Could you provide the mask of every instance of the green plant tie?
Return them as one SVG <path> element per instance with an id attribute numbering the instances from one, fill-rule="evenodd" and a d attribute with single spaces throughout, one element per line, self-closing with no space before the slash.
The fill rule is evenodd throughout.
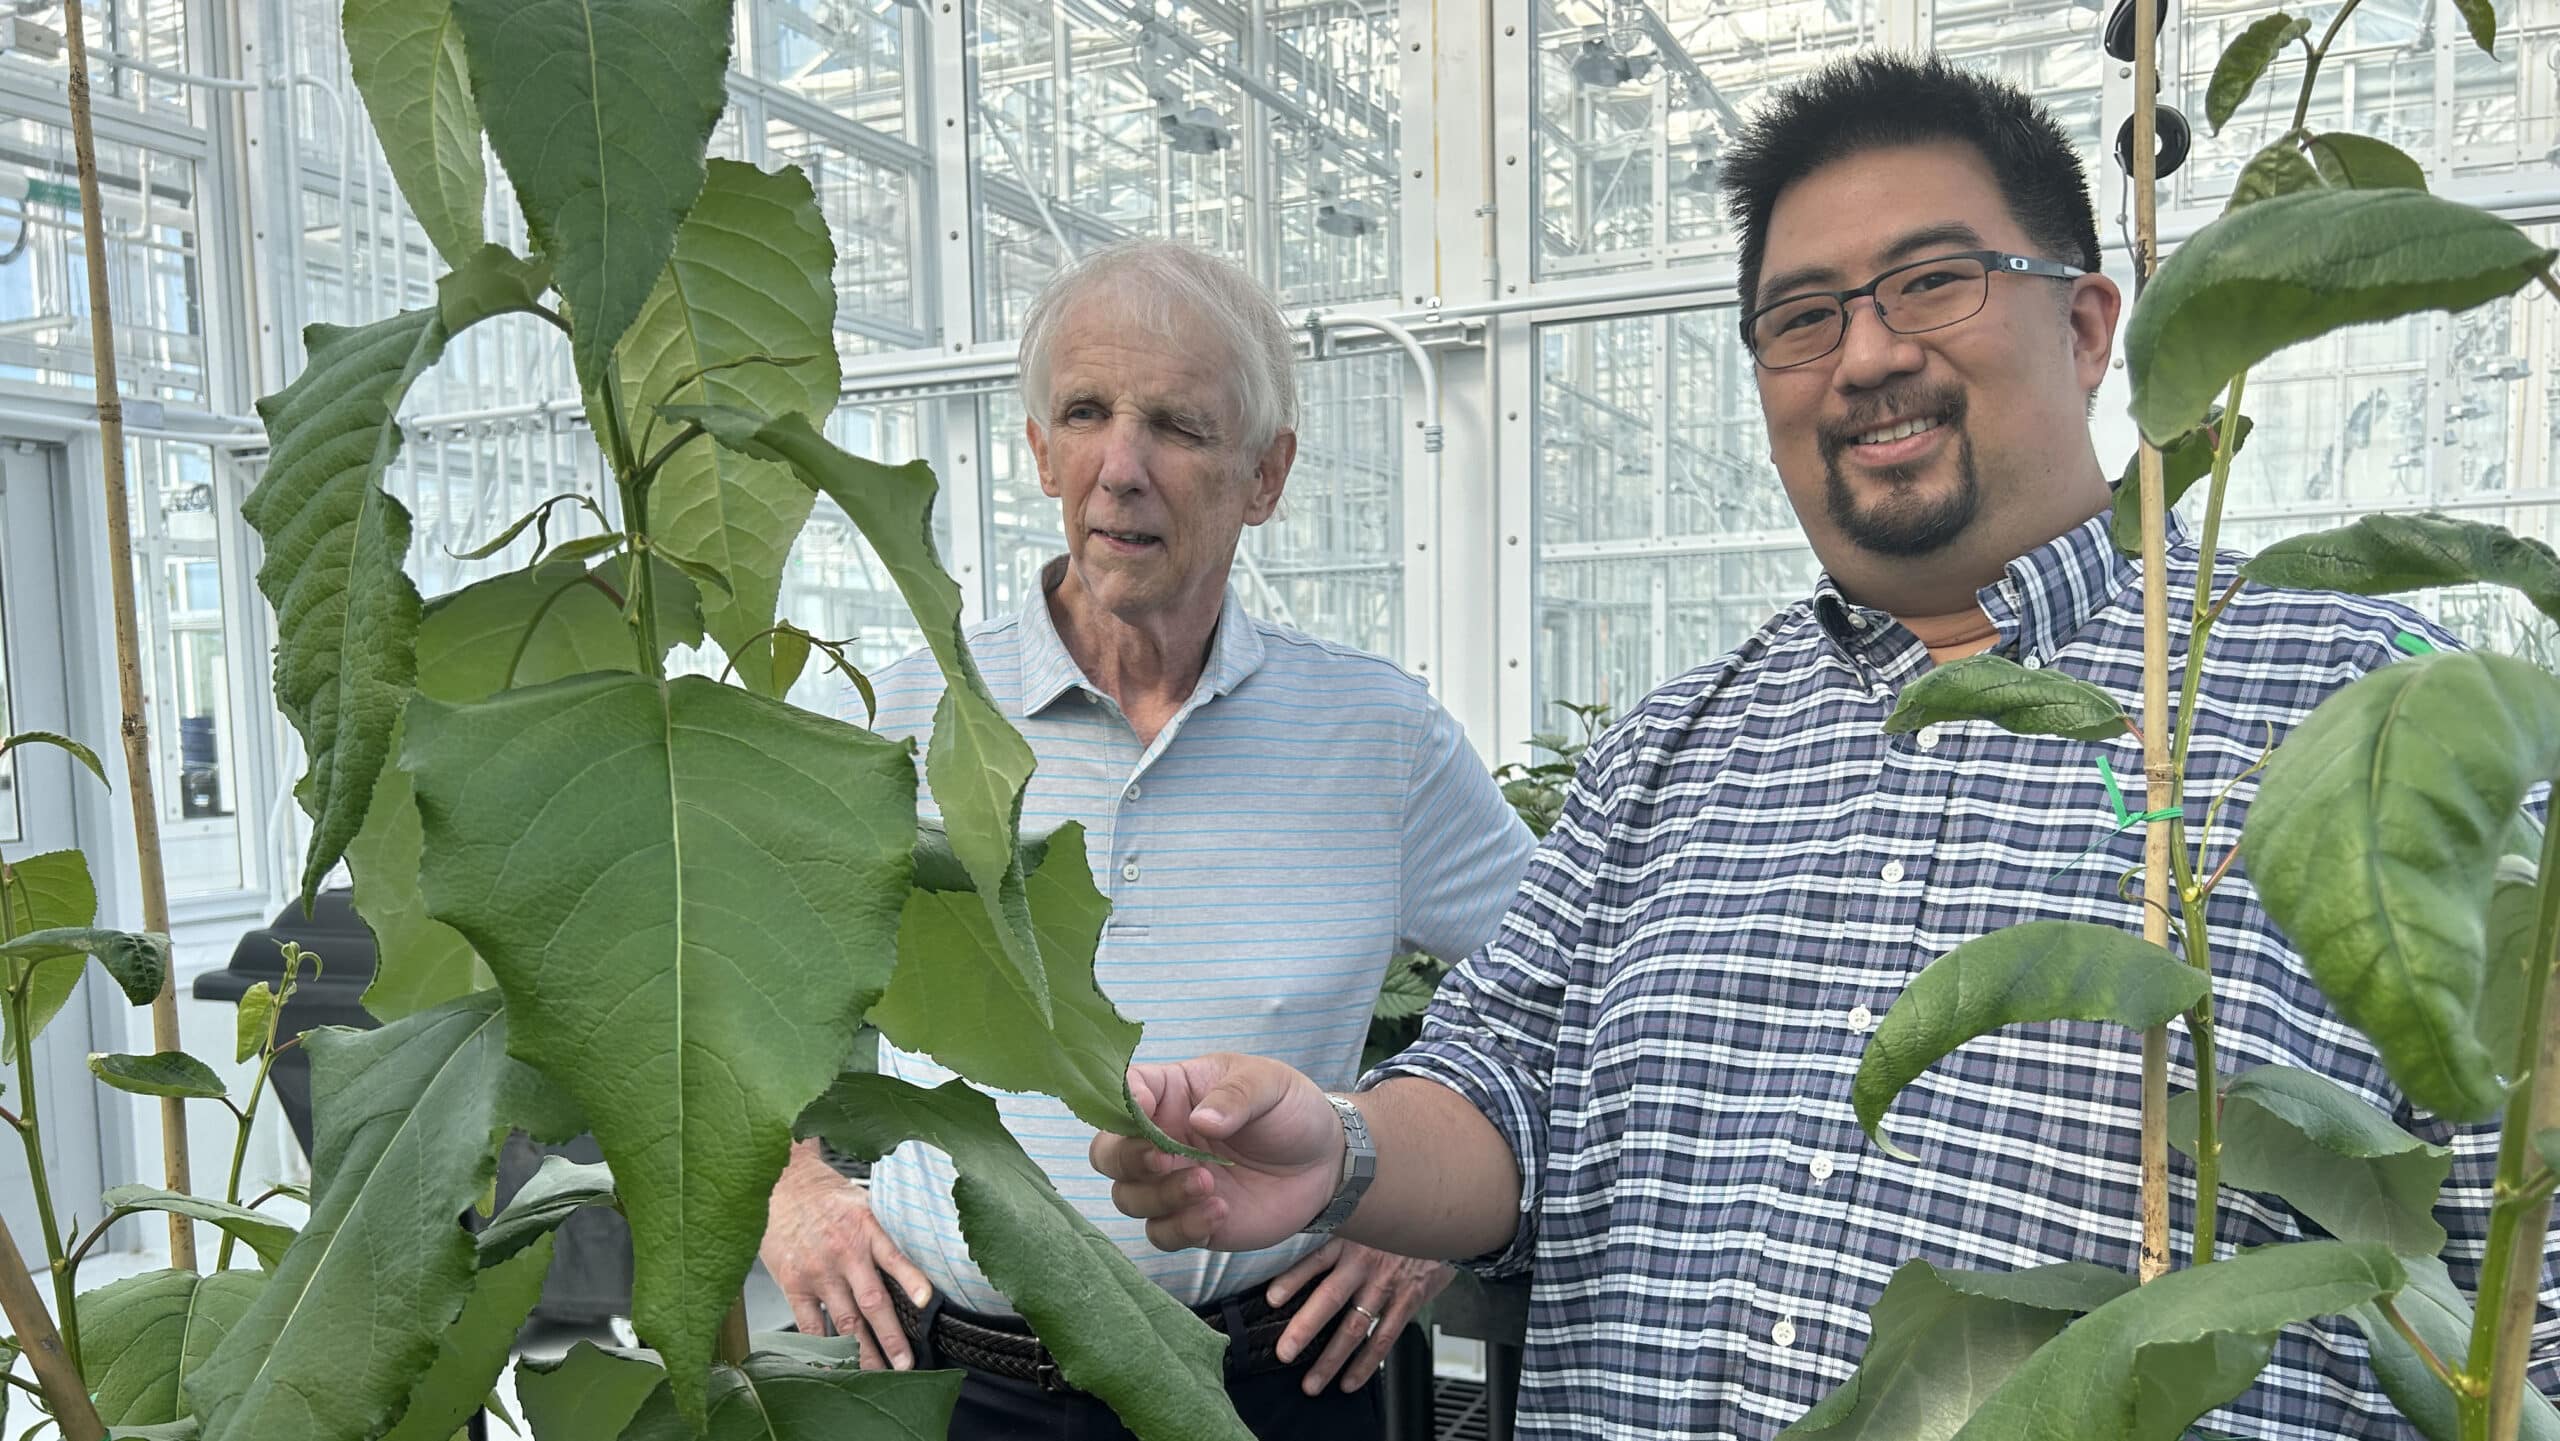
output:
<path id="1" fill-rule="evenodd" d="M 2057 878 L 2073 869 L 2118 835 L 2134 825 L 2179 818 L 2183 812 L 2174 807 L 2136 814 L 2129 811 L 2120 783 L 2108 756 L 2102 753 L 2096 759 L 2096 764 L 2107 794 L 2115 825 L 2067 863 L 2050 873 L 2048 879 Z"/>
<path id="2" fill-rule="evenodd" d="M 2411 632 L 2403 631 L 2395 634 L 2394 643 L 2397 648 L 2414 656 L 2420 656 L 2437 653 L 2437 648 L 2423 637 Z"/>

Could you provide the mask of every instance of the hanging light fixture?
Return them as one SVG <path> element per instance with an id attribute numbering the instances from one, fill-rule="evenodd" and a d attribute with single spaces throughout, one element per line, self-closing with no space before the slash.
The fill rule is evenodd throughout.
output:
<path id="1" fill-rule="evenodd" d="M 1384 227 L 1386 217 L 1382 208 L 1372 201 L 1358 198 L 1349 198 L 1319 204 L 1315 222 L 1317 228 L 1329 234 L 1346 238 L 1357 238 L 1376 233 Z"/>
<path id="2" fill-rule="evenodd" d="M 1206 105 L 1192 105 L 1186 110 L 1177 103 L 1164 105 L 1157 112 L 1157 125 L 1165 135 L 1170 148 L 1180 153 L 1201 155 L 1212 154 L 1232 147 L 1235 143 L 1232 127 L 1224 117 Z"/>

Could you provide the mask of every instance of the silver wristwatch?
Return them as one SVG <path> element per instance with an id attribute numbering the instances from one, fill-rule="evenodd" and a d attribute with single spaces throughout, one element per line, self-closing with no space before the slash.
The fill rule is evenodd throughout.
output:
<path id="1" fill-rule="evenodd" d="M 1340 1116 L 1344 1131 L 1345 1145 L 1342 1169 L 1337 1188 L 1327 1206 L 1303 1230 L 1302 1234 L 1321 1235 L 1331 1233 L 1352 1215 L 1376 1175 L 1377 1155 L 1366 1122 L 1357 1106 L 1345 1097 L 1328 1093 L 1326 1099 Z"/>

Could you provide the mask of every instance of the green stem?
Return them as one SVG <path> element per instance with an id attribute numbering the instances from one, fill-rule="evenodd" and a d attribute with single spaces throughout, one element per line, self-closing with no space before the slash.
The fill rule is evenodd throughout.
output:
<path id="1" fill-rule="evenodd" d="M 2244 369 L 2233 376 L 2225 398 L 2208 485 L 2207 506 L 2199 538 L 2198 566 L 2178 709 L 2174 720 L 2172 765 L 2183 788 L 2203 667 L 2202 660 L 2208 638 L 2222 608 L 2214 604 L 2214 585 L 2219 531 L 2227 489 L 2230 464 L 2236 445 L 2241 404 L 2248 372 Z"/>
<path id="2" fill-rule="evenodd" d="M 240 1205 L 240 1186 L 246 1155 L 258 1110 L 276 1057 L 275 1032 L 282 1010 L 281 1001 L 269 1018 L 266 1044 L 262 1049 L 261 1062 L 246 1105 L 239 1114 L 236 1138 L 224 1194 L 225 1202 Z M 236 1237 L 226 1228 L 219 1245 L 214 1269 L 217 1273 L 228 1269 Z"/>
<path id="3" fill-rule="evenodd" d="M 7 998 L 12 1041 L 24 1111 L 19 1132 L 25 1154 L 56 1298 L 57 1327 L 72 1368 L 83 1372 L 71 1274 L 47 1176 L 41 1138 L 32 1057 L 32 1041 L 25 983 L 11 986 Z M 0 913 L 0 940 L 13 939 L 14 929 Z"/>
<path id="4" fill-rule="evenodd" d="M 2413 1349 L 2432 1374 L 2450 1390 L 2459 1394 L 2460 1388 L 2455 1377 L 2427 1343 L 2414 1330 L 2397 1307 L 2394 1297 L 2384 1297 L 2378 1303 L 2379 1309 L 2395 1330 Z"/>
<path id="5" fill-rule="evenodd" d="M 2220 1147 L 2218 1131 L 2220 1098 L 2217 1065 L 2216 1026 L 2210 982 L 2212 967 L 2203 888 L 2197 882 L 2192 855 L 2186 842 L 2181 821 L 2172 821 L 2171 859 L 2182 914 L 2181 949 L 2188 962 L 2206 975 L 2208 984 L 2204 995 L 2187 1015 L 2194 1058 L 2197 1100 L 2196 1205 L 2191 1265 L 2202 1266 L 2214 1260 L 2218 1218 Z M 2190 657 L 2189 673 L 2196 668 Z"/>
<path id="6" fill-rule="evenodd" d="M 2537 921 L 2521 1030 L 2510 1072 L 2510 1097 L 2503 1122 L 2486 1251 L 2480 1273 L 2474 1324 L 2457 1398 L 2461 1441 L 2512 1441 L 2517 1423 L 2539 1267 L 2518 1265 L 2519 1253 L 2540 1256 L 2539 1239 L 2547 1228 L 2551 1199 L 2526 1184 L 2535 1114 L 2560 1108 L 2560 1065 L 2552 1064 L 2560 1047 L 2552 1011 L 2560 996 L 2551 983 L 2555 968 L 2560 968 L 2560 824 L 2547 826 L 2540 860 Z"/>
<path id="7" fill-rule="evenodd" d="M 2308 58 L 2294 116 L 2292 129 L 2299 131 L 2305 127 L 2317 74 L 2333 41 L 2341 31 L 2348 17 L 2357 7 L 2361 0 L 2346 0 L 2323 33 L 2322 39 Z"/>

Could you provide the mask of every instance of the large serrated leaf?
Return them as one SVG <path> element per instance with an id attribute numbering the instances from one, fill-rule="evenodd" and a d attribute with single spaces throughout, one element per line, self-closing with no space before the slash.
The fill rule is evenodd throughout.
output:
<path id="1" fill-rule="evenodd" d="M 517 1336 L 541 1294 L 554 1249 L 552 1236 L 544 1235 L 503 1263 L 480 1270 L 463 1310 L 439 1340 L 435 1361 L 411 1388 L 406 1407 L 384 1441 L 451 1441 L 486 1401 L 503 1372 Z"/>
<path id="2" fill-rule="evenodd" d="M 2306 143 L 2307 152 L 2323 181 L 2334 187 L 2366 190 L 2399 188 L 2427 190 L 2425 173 L 2417 161 L 2389 143 L 2353 132 L 2335 132 L 2315 135 Z"/>
<path id="3" fill-rule="evenodd" d="M 959 1174 L 954 1193 L 962 1234 L 973 1260 L 1051 1349 L 1067 1383 L 1103 1398 L 1141 1441 L 1240 1441 L 1250 1434 L 1235 1416 L 1221 1377 L 1225 1340 L 1136 1269 L 1115 1245 L 1066 1202 L 1008 1133 L 990 1099 L 958 1080 L 928 1091 L 882 1075 L 845 1076 L 801 1118 L 799 1129 L 862 1159 L 876 1159 L 898 1145 L 915 1140 L 947 1154 Z"/>
<path id="4" fill-rule="evenodd" d="M 249 1247 L 269 1270 L 274 1269 L 291 1246 L 297 1228 L 268 1214 L 214 1199 L 138 1184 L 112 1188 L 101 1195 L 100 1203 L 115 1213 L 168 1212 L 211 1223 Z"/>
<path id="5" fill-rule="evenodd" d="M 1102 1130 L 1126 1127 L 1128 1105 L 1125 1076 L 1142 1028 L 1121 1016 L 1093 978 L 1093 956 L 1110 906 L 1093 885 L 1081 826 L 1071 822 L 1052 835 L 1026 885 L 1026 896 L 1046 968 L 1052 1020 L 1043 1020 L 1003 954 L 985 908 L 973 893 L 916 889 L 908 898 L 900 929 L 898 971 L 870 1018 L 888 1040 L 996 1089 L 1041 1092 L 1064 1100 L 1079 1118 Z"/>
<path id="6" fill-rule="evenodd" d="M 774 175 L 735 161 L 714 160 L 662 276 L 616 351 L 622 399 L 646 457 L 671 430 L 656 414 L 662 404 L 719 404 L 766 416 L 798 414 L 820 423 L 835 407 L 841 375 L 835 343 L 834 245 L 808 179 L 796 168 Z M 674 453 L 658 471 L 648 496 L 648 526 L 653 544 L 726 577 L 732 593 L 704 595 L 704 619 L 750 689 L 777 697 L 786 693 L 771 639 L 756 639 L 774 625 L 784 564 L 814 505 L 815 493 L 786 466 L 701 440 Z"/>
<path id="7" fill-rule="evenodd" d="M 2030 669 L 2004 657 L 1985 653 L 1953 661 L 1930 670 L 1905 686 L 1883 728 L 1889 734 L 1909 733 L 1929 724 L 1975 719 L 1988 720 L 2014 733 L 2096 741 L 2118 738 L 2133 730 L 2118 701 L 2102 688 L 2054 669 Z"/>
<path id="8" fill-rule="evenodd" d="M 546 283 L 543 271 L 492 245 L 441 281 L 438 306 L 410 311 L 356 330 L 317 324 L 304 332 L 310 361 L 294 385 L 257 403 L 272 448 L 262 480 L 243 501 L 242 514 L 264 542 L 258 586 L 276 612 L 275 700 L 303 738 L 311 766 L 300 790 L 315 822 L 300 888 L 305 909 L 361 825 L 389 747 L 389 737 L 415 676 L 414 644 L 421 602 L 405 570 L 411 519 L 378 482 L 402 443 L 395 413 L 410 387 L 437 360 L 451 335 L 489 316 L 534 307 Z"/>
<path id="9" fill-rule="evenodd" d="M 2228 1082 L 2221 1102 L 2219 1138 L 2224 1186 L 2276 1196 L 2335 1239 L 2379 1243 L 2404 1256 L 2432 1256 L 2443 1248 L 2447 1235 L 2431 1214 L 2436 1195 L 2451 1167 L 2451 1151 L 2408 1134 L 2368 1104 L 2323 1076 L 2289 1067 L 2267 1066 L 2245 1072 Z M 2199 1097 L 2188 1091 L 2171 1100 L 2168 1139 L 2185 1154 L 2195 1155 Z"/>
<path id="10" fill-rule="evenodd" d="M 2202 422 L 2161 447 L 2164 482 L 2164 508 L 2174 508 L 2193 485 L 2210 475 L 2223 407 L 2210 406 Z M 2137 556 L 2141 553 L 2141 490 L 2139 476 L 2139 451 L 2127 461 L 2114 493 L 2110 519 L 2110 539 L 2121 553 Z M 2232 455 L 2237 456 L 2243 449 L 2255 425 L 2250 416 L 2240 415 L 2229 438 Z"/>
<path id="11" fill-rule="evenodd" d="M 504 1112 L 506 1018 L 495 993 L 485 992 L 365 1033 L 325 1027 L 307 1034 L 315 1102 L 312 1216 L 273 1270 L 273 1282 L 187 1385 L 187 1395 L 204 1424 L 205 1441 L 330 1441 L 381 1433 L 397 1415 L 417 1377 L 434 1362 L 447 1329 L 463 1309 L 476 1276 L 472 1242 L 457 1220 L 494 1176 L 496 1131 Z"/>
<path id="12" fill-rule="evenodd" d="M 611 1169 L 602 1163 L 578 1163 L 557 1155 L 545 1156 L 536 1172 L 479 1234 L 477 1245 L 479 1264 L 485 1268 L 500 1264 L 558 1229 L 574 1212 L 590 1205 L 615 1205 L 616 1199 Z"/>
<path id="13" fill-rule="evenodd" d="M 2246 1392 L 2269 1357 L 2277 1332 L 2290 1323 L 2347 1311 L 2398 1291 L 2406 1278 L 2397 1260 L 2384 1247 L 2325 1241 L 2264 1248 L 2207 1266 L 2172 1272 L 2107 1303 L 2075 1323 L 2016 1369 L 1956 1434 L 1961 1441 L 2176 1441 L 2198 1417 Z"/>
<path id="14" fill-rule="evenodd" d="M 78 741 L 54 732 L 37 730 L 16 733 L 0 740 L 0 758 L 22 745 L 39 744 L 61 750 L 93 774 L 101 784 L 113 789 L 104 767 L 94 750 Z"/>
<path id="15" fill-rule="evenodd" d="M 462 267 L 484 241 L 482 215 L 486 182 L 479 116 L 472 98 L 461 36 L 446 0 L 345 0 L 343 34 L 351 70 L 392 173 L 426 235 L 451 266 Z"/>
<path id="16" fill-rule="evenodd" d="M 752 1355 L 741 1365 L 721 1365 L 711 1374 L 708 1427 L 698 1428 L 680 1413 L 670 1386 L 663 1385 L 641 1406 L 619 1441 L 777 1441 L 842 1437 L 878 1441 L 936 1441 L 946 1435 L 965 1373 L 955 1370 L 894 1372 L 814 1366 L 780 1356 Z"/>
<path id="17" fill-rule="evenodd" d="M 2474 1016 L 2486 965 L 2488 910 L 2513 817 L 2531 784 L 2560 776 L 2560 679 L 2524 662 L 2489 654 L 2446 653 L 2395 663 L 2353 682 L 2320 705 L 2276 751 L 2243 826 L 2242 853 L 2258 894 L 2340 1016 L 2372 1038 L 2392 1078 L 2413 1101 L 2457 1122 L 2496 1115 L 2504 1100 L 2497 1059 L 2480 1046 Z"/>
<path id="18" fill-rule="evenodd" d="M 2534 859 L 2510 853 L 2499 860 L 2486 919 L 2487 934 L 2486 961 L 2478 1000 L 2474 1008 L 2475 1033 L 2487 1054 L 2496 1059 L 2514 1056 L 2527 1019 L 2527 1003 L 2533 946 L 2539 921 L 2538 869 Z"/>
<path id="19" fill-rule="evenodd" d="M 2325 189 L 2272 198 L 2225 215 L 2208 225 L 2169 256 L 2135 308 L 2126 335 L 2126 362 L 2133 389 L 2132 414 L 2144 434 L 2158 444 L 2194 426 L 2234 374 L 2288 346 L 2342 327 L 2430 310 L 2460 311 L 2513 292 L 2549 264 L 2555 252 L 2538 246 L 2511 223 L 2471 206 L 2410 190 L 2348 191 Z"/>
<path id="20" fill-rule="evenodd" d="M 97 897 L 82 853 L 76 849 L 36 854 L 0 867 L 0 903 L 7 907 L 7 931 L 19 935 L 50 929 L 86 926 L 96 917 Z M 21 956 L 12 964 L 27 968 L 28 1036 L 39 1036 L 72 996 L 88 963 L 84 953 L 63 947 L 38 956 Z M 0 1048 L 0 1058 L 14 1055 L 16 1038 L 8 1034 L 7 1007 L 0 1007 L 0 1037 L 8 1042 Z"/>
<path id="21" fill-rule="evenodd" d="M 2159 1024 L 2191 1007 L 2206 993 L 2207 977 L 2159 946 L 2111 926 L 2069 921 L 2038 921 L 2010 927 L 1958 946 L 1929 964 L 1909 984 L 1877 1027 L 1853 1081 L 1853 1103 L 1861 1125 L 1880 1148 L 1900 1159 L 1913 1159 L 1886 1140 L 1881 1123 L 1895 1096 L 1930 1066 L 1969 1041 L 2007 1026 L 2055 1020 L 2110 1021 L 2136 1030 Z"/>
<path id="22" fill-rule="evenodd" d="M 2457 1441 L 2461 1434 L 2454 1396 L 2428 1368 L 2426 1362 L 2377 1305 L 2361 1305 L 2349 1313 L 2370 1344 L 2372 1370 L 2382 1389 L 2411 1426 L 2429 1441 Z M 2392 1303 L 2402 1318 L 2436 1356 L 2458 1365 L 2467 1354 L 2475 1319 L 2470 1300 L 2457 1288 L 2440 1258 L 2402 1256 L 2409 1280 Z M 2518 1437 L 2523 1441 L 2560 1441 L 2560 1415 L 2549 1398 L 2529 1384 L 2524 1390 Z"/>
<path id="23" fill-rule="evenodd" d="M 2464 19 L 2470 36 L 2483 52 L 2494 55 L 2497 20 L 2494 0 L 2454 0 L 2455 7 Z"/>
<path id="24" fill-rule="evenodd" d="M 204 1277 L 187 1270 L 162 1270 L 137 1275 L 85 1293 L 77 1300 L 84 1350 L 100 1420 L 112 1427 L 162 1425 L 181 1420 L 182 1387 L 242 1318 L 269 1278 L 261 1271 L 227 1271 Z"/>
<path id="25" fill-rule="evenodd" d="M 2136 1283 L 2122 1273 L 2087 1263 L 2064 1263 L 2009 1274 L 1942 1270 L 1915 1259 L 1898 1268 L 1871 1310 L 1871 1337 L 1856 1373 L 1781 1435 L 1820 1436 L 1840 1441 L 1946 1441 L 2028 1356 L 2079 1316 L 2120 1296 Z"/>
<path id="26" fill-rule="evenodd" d="M 2415 514 L 2371 514 L 2341 528 L 2288 537 L 2266 548 L 2244 565 L 2240 574 L 2254 582 L 2277 587 L 2334 590 L 2363 595 L 2388 595 L 2434 587 L 2486 582 L 2514 589 L 2545 616 L 2560 622 L 2560 557 L 2542 540 L 2518 536 L 2500 526 L 2427 512 Z"/>
<path id="27" fill-rule="evenodd" d="M 20 965 L 49 964 L 64 951 L 95 958 L 134 1006 L 149 1005 L 168 981 L 171 959 L 170 939 L 164 934 L 123 932 L 84 926 L 65 926 L 22 933 L 0 945 L 0 960 Z"/>
<path id="28" fill-rule="evenodd" d="M 555 1361 L 527 1358 L 518 1365 L 517 1390 L 528 1427 L 536 1441 L 619 1441 L 636 1411 L 663 1386 L 665 1372 L 652 1358 L 602 1349 L 581 1340 Z"/>
<path id="29" fill-rule="evenodd" d="M 703 185 L 705 148 L 726 101 L 725 80 L 732 40 L 730 0 L 623 0 L 608 6 L 585 0 L 450 0 L 464 37 L 471 81 L 491 146 L 505 167 L 539 248 L 553 262 L 571 321 L 574 366 L 586 390 L 599 390 L 615 344 L 633 322 L 673 248 L 678 228 Z"/>
<path id="30" fill-rule="evenodd" d="M 751 1264 L 764 1227 L 767 1197 L 787 1158 L 794 1116 L 826 1087 L 849 1052 L 862 1012 L 887 985 L 915 839 L 915 768 L 910 747 L 696 676 L 667 682 L 607 673 L 507 692 L 467 707 L 420 697 L 410 705 L 404 764 L 414 777 L 426 839 L 422 880 L 431 913 L 469 938 L 506 990 L 514 1050 L 579 1101 L 616 1176 L 637 1251 L 633 1318 L 643 1338 L 668 1358 L 679 1396 L 698 1417 L 713 1338 Z"/>
<path id="31" fill-rule="evenodd" d="M 2207 85 L 2206 112 L 2209 124 L 2218 133 L 2246 100 L 2280 51 L 2308 32 L 2308 22 L 2279 11 L 2264 16 L 2251 23 L 2223 52 Z"/>

